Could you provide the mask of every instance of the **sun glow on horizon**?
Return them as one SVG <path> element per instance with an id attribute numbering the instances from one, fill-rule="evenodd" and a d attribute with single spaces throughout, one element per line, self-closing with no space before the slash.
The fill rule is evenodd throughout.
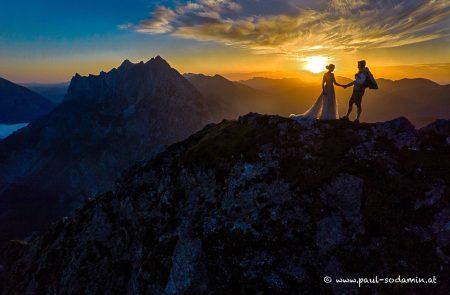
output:
<path id="1" fill-rule="evenodd" d="M 305 69 L 315 74 L 325 71 L 328 59 L 326 57 L 320 56 L 312 56 L 304 59 L 305 63 L 306 61 Z"/>

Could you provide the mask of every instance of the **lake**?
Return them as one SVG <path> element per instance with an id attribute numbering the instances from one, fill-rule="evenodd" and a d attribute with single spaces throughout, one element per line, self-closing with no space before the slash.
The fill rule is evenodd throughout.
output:
<path id="1" fill-rule="evenodd" d="M 8 136 L 14 132 L 15 131 L 24 127 L 28 125 L 28 123 L 22 123 L 18 124 L 0 124 L 0 139 L 2 139 Z"/>

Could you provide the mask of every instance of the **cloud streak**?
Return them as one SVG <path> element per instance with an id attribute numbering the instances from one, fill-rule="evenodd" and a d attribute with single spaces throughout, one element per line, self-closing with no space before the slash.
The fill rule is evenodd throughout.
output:
<path id="1" fill-rule="evenodd" d="M 262 0 L 196 0 L 170 7 L 166 6 L 158 6 L 151 13 L 150 18 L 142 21 L 137 25 L 127 24 L 127 28 L 143 33 L 152 34 L 166 34 L 177 37 L 202 41 L 214 41 L 233 46 L 243 47 L 262 53 L 276 53 L 288 55 L 302 55 L 317 51 L 330 50 L 352 51 L 358 49 L 396 47 L 450 36 L 450 2 L 445 0 L 427 1 L 401 1 L 337 0 L 332 1 Z"/>

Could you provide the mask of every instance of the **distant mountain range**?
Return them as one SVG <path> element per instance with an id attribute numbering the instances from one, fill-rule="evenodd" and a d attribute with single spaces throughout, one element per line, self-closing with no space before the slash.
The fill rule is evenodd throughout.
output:
<path id="1" fill-rule="evenodd" d="M 320 81 L 312 83 L 295 78 L 274 79 L 261 77 L 257 77 L 247 80 L 239 81 L 231 81 L 219 75 L 211 76 L 200 74 L 187 73 L 183 75 L 206 97 L 207 104 L 216 109 L 218 118 L 233 118 L 237 115 L 245 114 L 251 111 L 262 113 L 275 113 L 283 115 L 302 112 L 308 108 L 320 92 Z M 374 122 L 392 119 L 401 115 L 409 118 L 416 126 L 421 127 L 439 118 L 448 118 L 450 114 L 448 101 L 450 97 L 450 85 L 441 85 L 429 80 L 421 78 L 413 79 L 403 79 L 395 81 L 381 78 L 378 81 L 380 89 L 376 91 L 367 91 L 364 100 L 364 110 L 363 119 L 369 122 Z M 31 83 L 22 85 L 56 103 L 62 102 L 69 86 L 68 83 L 47 84 Z M 345 90 L 336 86 L 337 95 L 341 116 L 346 112 L 348 99 L 351 95 L 351 88 Z M 337 76 L 336 79 L 342 84 L 351 82 L 349 78 Z"/>
<path id="2" fill-rule="evenodd" d="M 450 118 L 450 85 L 440 85 L 430 80 L 418 78 L 419 79 L 405 79 L 394 81 L 386 79 L 378 79 L 379 90 L 367 90 L 363 100 L 363 111 L 362 120 L 369 122 L 384 121 L 405 115 L 414 124 L 419 127 L 423 126 L 439 118 Z M 274 102 L 272 112 L 282 115 L 288 115 L 292 113 L 301 113 L 310 107 L 321 91 L 320 81 L 316 83 L 306 83 L 296 79 L 282 79 L 254 78 L 246 81 L 240 81 L 241 83 L 268 93 Z M 340 115 L 344 115 L 347 110 L 348 100 L 351 96 L 352 88 L 343 89 L 335 86 Z M 350 82 L 348 78 L 336 76 L 336 80 L 343 84 Z"/>
<path id="3" fill-rule="evenodd" d="M 65 99 L 56 109 L 8 137 L 0 142 L 0 239 L 23 237 L 31 231 L 45 228 L 52 221 L 69 213 L 73 209 L 78 207 L 89 197 L 94 197 L 97 192 L 110 189 L 123 170 L 137 161 L 148 158 L 163 145 L 172 143 L 187 137 L 213 120 L 212 116 L 208 111 L 205 100 L 194 86 L 159 56 L 144 63 L 133 64 L 127 60 L 118 68 L 96 76 L 83 77 L 77 74 L 72 79 Z"/>
<path id="4" fill-rule="evenodd" d="M 243 114 L 254 111 L 261 113 L 277 114 L 287 116 L 292 113 L 301 113 L 308 109 L 321 92 L 320 81 L 316 83 L 308 83 L 298 79 L 274 79 L 259 77 L 244 81 L 232 82 L 219 75 L 212 77 L 199 74 L 186 74 L 185 76 L 207 97 L 209 101 L 213 101 L 232 117 L 236 113 Z M 414 125 L 421 127 L 439 118 L 450 118 L 450 85 L 440 85 L 432 81 L 418 78 L 420 79 L 404 79 L 396 81 L 385 79 L 377 79 L 380 89 L 376 90 L 367 90 L 363 100 L 363 120 L 369 122 L 383 121 L 395 118 L 400 116 L 404 116 L 411 120 Z M 352 88 L 345 89 L 335 86 L 341 117 L 347 112 L 348 101 L 351 95 Z M 337 76 L 336 80 L 343 85 L 352 81 L 348 78 Z"/>
<path id="5" fill-rule="evenodd" d="M 222 76 L 218 75 L 212 76 L 208 76 L 201 74 L 194 74 L 190 73 L 184 75 L 205 97 L 210 107 L 215 110 L 216 114 L 221 118 L 228 119 L 235 119 L 237 116 L 245 114 L 249 112 L 269 113 L 273 110 L 275 102 L 270 94 L 264 91 L 250 87 L 241 83 L 228 80 Z"/>
<path id="6" fill-rule="evenodd" d="M 367 99 L 365 108 L 367 112 L 367 119 L 371 121 L 389 119 L 401 115 L 409 118 L 416 126 L 423 126 L 438 118 L 450 118 L 450 85 L 441 85 L 426 79 L 416 78 L 418 79 L 404 79 L 395 81 L 384 79 L 379 79 L 378 82 L 380 89 L 376 91 L 368 91 Z"/>
<path id="7" fill-rule="evenodd" d="M 21 84 L 25 87 L 40 94 L 50 100 L 56 103 L 61 103 L 64 99 L 64 97 L 70 84 L 70 82 L 65 82 L 63 83 L 57 83 L 49 84 L 39 83 L 35 83 Z"/>
<path id="8" fill-rule="evenodd" d="M 55 103 L 50 101 L 41 95 L 24 87 L 2 78 L 0 78 L 0 124 L 7 124 L 28 123 L 38 118 L 52 110 L 56 105 Z"/>

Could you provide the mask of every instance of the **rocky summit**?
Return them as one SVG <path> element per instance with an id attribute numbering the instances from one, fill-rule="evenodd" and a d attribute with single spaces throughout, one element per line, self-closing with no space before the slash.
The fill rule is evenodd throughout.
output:
<path id="1" fill-rule="evenodd" d="M 100 194 L 96 199 L 89 201 L 70 218 L 63 218 L 42 235 L 31 237 L 26 241 L 10 241 L 0 253 L 2 294 L 357 294 L 449 294 L 450 258 L 450 121 L 442 120 L 417 131 L 407 119 L 401 118 L 383 123 L 355 124 L 345 121 L 295 121 L 284 117 L 249 114 L 236 121 L 225 121 L 210 125 L 181 142 L 172 145 L 152 160 L 132 166 L 118 182 L 114 190 Z M 392 278 L 403 277 L 436 278 L 436 284 L 352 284 L 324 283 L 325 275 L 333 278 Z"/>

